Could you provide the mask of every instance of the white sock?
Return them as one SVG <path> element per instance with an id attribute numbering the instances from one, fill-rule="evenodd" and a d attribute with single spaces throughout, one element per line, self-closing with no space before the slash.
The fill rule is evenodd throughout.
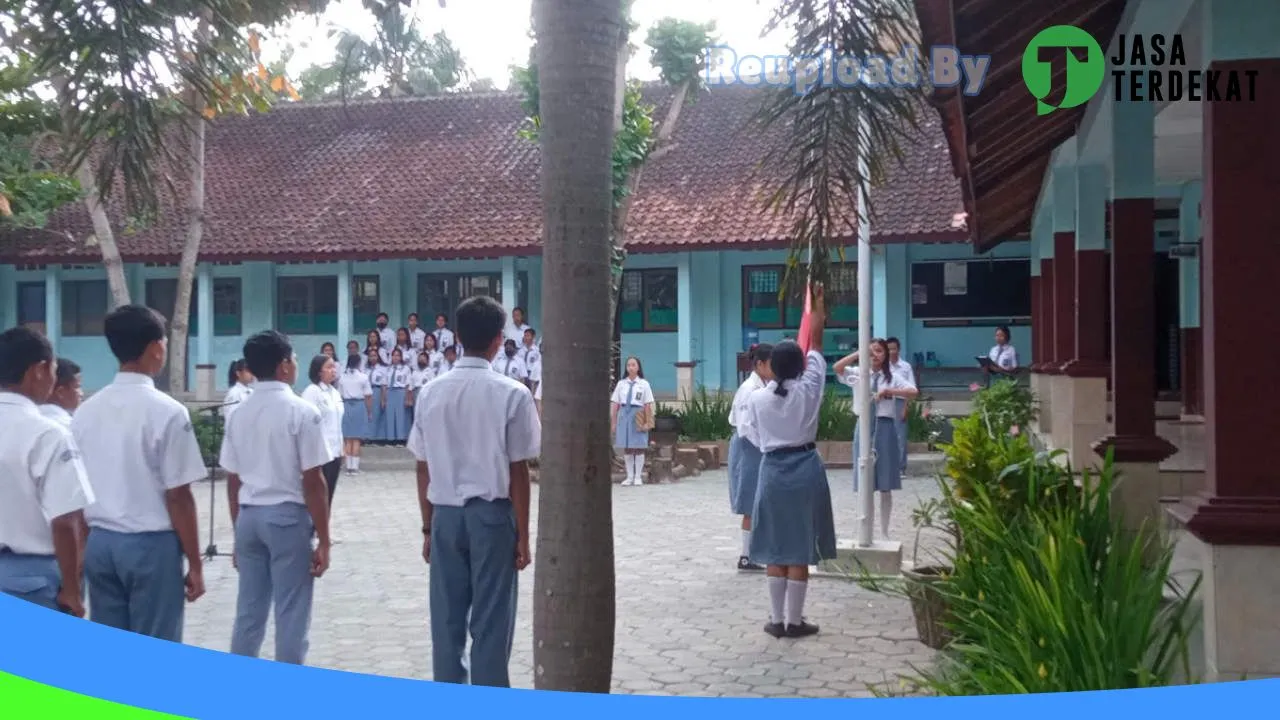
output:
<path id="1" fill-rule="evenodd" d="M 742 556 L 747 557 L 749 556 L 749 552 L 751 535 L 751 531 L 745 529 L 741 531 L 742 535 Z"/>
<path id="2" fill-rule="evenodd" d="M 786 625 L 797 626 L 801 624 L 803 616 L 803 610 L 808 581 L 787 580 L 785 586 L 786 605 L 785 610 Z"/>
<path id="3" fill-rule="evenodd" d="M 881 532 L 883 539 L 888 539 L 892 507 L 892 492 L 880 492 L 880 506 Z"/>
<path id="4" fill-rule="evenodd" d="M 645 455 L 639 454 L 634 456 L 635 468 L 635 483 L 639 485 L 644 483 L 643 478 L 643 472 L 645 460 Z"/>
<path id="5" fill-rule="evenodd" d="M 358 456 L 352 457 L 353 463 L 352 470 L 359 470 L 360 464 L 360 457 Z"/>
<path id="6" fill-rule="evenodd" d="M 777 577 L 769 576 L 767 582 L 771 604 L 771 623 L 782 623 L 784 620 L 784 610 L 787 594 L 788 582 L 785 577 Z"/>
<path id="7" fill-rule="evenodd" d="M 623 484 L 630 484 L 630 483 L 634 476 L 634 466 L 631 455 L 624 455 L 624 463 L 626 474 L 626 479 Z"/>

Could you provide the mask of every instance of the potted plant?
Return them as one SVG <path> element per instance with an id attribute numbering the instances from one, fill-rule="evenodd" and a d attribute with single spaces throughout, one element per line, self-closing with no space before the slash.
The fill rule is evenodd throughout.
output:
<path id="1" fill-rule="evenodd" d="M 945 534 L 953 544 L 953 550 L 958 547 L 959 535 L 944 502 L 935 498 L 922 503 L 912 512 L 911 519 L 916 530 L 911 566 L 902 568 L 906 594 L 910 601 L 920 642 L 931 648 L 940 650 L 949 644 L 952 637 L 948 628 L 950 608 L 946 595 L 938 586 L 954 573 L 953 567 L 943 564 L 918 565 L 918 560 L 921 534 L 927 529 L 938 530 Z"/>
<path id="2" fill-rule="evenodd" d="M 655 410 L 654 431 L 661 433 L 673 433 L 677 435 L 681 432 L 682 425 L 679 411 L 670 405 L 659 403 Z"/>

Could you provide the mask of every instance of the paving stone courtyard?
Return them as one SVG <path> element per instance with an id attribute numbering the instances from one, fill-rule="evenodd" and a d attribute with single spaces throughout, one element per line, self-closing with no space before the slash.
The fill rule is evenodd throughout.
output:
<path id="1" fill-rule="evenodd" d="M 878 595 L 837 577 L 812 579 L 805 615 L 823 628 L 818 637 L 779 641 L 761 632 L 769 607 L 762 575 L 738 573 L 733 566 L 741 547 L 737 519 L 729 513 L 725 472 L 719 469 L 676 484 L 614 489 L 617 579 L 617 626 L 613 692 L 657 695 L 869 697 L 868 685 L 898 686 L 898 676 L 931 661 L 934 653 L 917 641 L 909 604 L 901 597 Z M 333 669 L 409 678 L 430 679 L 427 567 L 422 560 L 414 475 L 404 450 L 376 449 L 363 475 L 341 477 L 334 508 L 335 545 L 329 572 L 318 582 L 308 664 Z M 237 580 L 228 557 L 206 562 L 207 595 L 188 608 L 185 641 L 208 649 L 228 650 Z M 532 688 L 532 602 L 533 566 L 521 574 L 519 613 L 512 666 L 513 686 Z M 910 510 L 922 499 L 936 494 L 935 482 L 922 474 L 905 480 L 903 491 L 894 495 L 893 538 L 903 540 L 905 557 L 911 554 Z M 856 518 L 850 470 L 831 470 L 832 492 L 839 536 L 851 538 Z M 222 553 L 232 549 L 223 482 L 216 485 L 215 539 Z M 201 511 L 201 544 L 207 543 L 209 486 L 201 482 L 195 488 Z M 273 644 L 269 633 L 263 652 L 269 658 Z M 534 486 L 534 535 L 538 492 Z"/>

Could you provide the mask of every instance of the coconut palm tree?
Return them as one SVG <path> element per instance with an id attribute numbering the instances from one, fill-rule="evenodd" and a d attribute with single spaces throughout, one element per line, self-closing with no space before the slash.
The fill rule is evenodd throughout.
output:
<path id="1" fill-rule="evenodd" d="M 611 685 L 615 615 L 615 593 L 609 427 L 606 403 L 609 379 L 608 357 L 612 322 L 609 312 L 614 115 L 617 90 L 616 70 L 623 19 L 621 0 L 535 0 L 533 7 L 539 86 L 541 173 L 544 218 L 543 257 L 547 274 L 567 281 L 544 284 L 543 301 L 547 338 L 557 347 L 574 349 L 557 358 L 557 381 L 546 387 L 543 410 L 546 429 L 541 464 L 534 597 L 534 641 L 535 688 L 608 693 Z"/>

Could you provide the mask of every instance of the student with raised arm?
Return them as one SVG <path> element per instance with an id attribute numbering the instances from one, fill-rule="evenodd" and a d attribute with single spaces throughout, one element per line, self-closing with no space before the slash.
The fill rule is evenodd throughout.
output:
<path id="1" fill-rule="evenodd" d="M 748 404 L 748 421 L 756 432 L 763 455 L 752 517 L 750 560 L 766 566 L 771 613 L 764 632 L 776 638 L 796 638 L 817 634 L 819 627 L 804 620 L 803 612 L 810 567 L 837 556 L 832 506 L 825 466 L 815 447 L 827 365 L 821 353 L 825 318 L 825 303 L 821 286 L 812 291 L 810 351 L 806 354 L 795 341 L 785 340 L 773 347 L 770 363 L 775 379 L 751 393 Z"/>
<path id="2" fill-rule="evenodd" d="M 82 510 L 95 500 L 78 451 L 68 429 L 41 414 L 38 407 L 47 401 L 59 370 L 48 339 L 33 330 L 17 326 L 0 334 L 0 550 L 0 593 L 80 617 L 84 615 L 81 583 L 82 551 Z"/>
<path id="3" fill-rule="evenodd" d="M 250 337 L 243 348 L 247 365 L 259 380 L 255 392 L 228 423 L 219 462 L 228 472 L 227 489 L 230 514 L 235 536 L 235 562 L 240 577 L 230 651 L 234 654 L 257 657 L 264 639 L 268 614 L 275 605 L 275 661 L 303 665 L 308 648 L 314 581 L 328 569 L 331 542 L 329 526 L 329 493 L 322 469 L 333 453 L 325 437 L 323 415 L 315 406 L 292 391 L 298 374 L 297 359 L 287 337 L 270 329 Z"/>
<path id="4" fill-rule="evenodd" d="M 72 428 L 97 500 L 84 511 L 89 530 L 85 553 L 91 620 L 108 626 L 175 642 L 182 641 L 184 602 L 193 602 L 205 593 L 195 502 L 190 485 L 208 474 L 187 408 L 155 387 L 153 379 L 167 364 L 167 329 L 162 315 L 145 306 L 127 305 L 112 311 L 104 320 L 104 335 L 121 368 L 112 383 L 87 399 L 73 417 Z"/>
<path id="5" fill-rule="evenodd" d="M 423 528 L 423 557 L 430 565 L 430 614 L 434 680 L 439 682 L 510 687 L 509 666 L 516 616 L 517 574 L 531 563 L 529 540 L 530 482 L 528 462 L 540 455 L 541 429 L 531 392 L 518 381 L 493 371 L 490 363 L 502 345 L 506 313 L 495 300 L 482 296 L 467 300 L 457 309 L 457 329 L 465 354 L 453 370 L 425 385 L 419 397 L 409 447 L 417 460 L 418 491 Z M 469 672 L 463 656 L 469 634 L 471 641 Z"/>

